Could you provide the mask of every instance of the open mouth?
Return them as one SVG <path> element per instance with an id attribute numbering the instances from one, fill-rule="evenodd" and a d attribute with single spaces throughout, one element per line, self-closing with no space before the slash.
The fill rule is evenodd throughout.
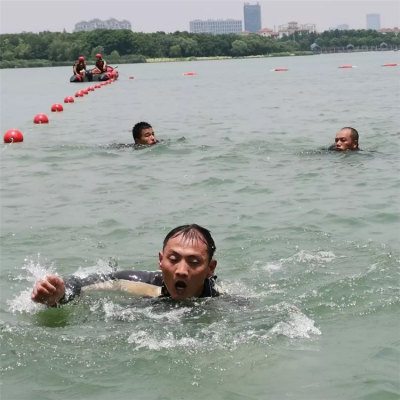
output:
<path id="1" fill-rule="evenodd" d="M 177 281 L 175 284 L 175 288 L 178 293 L 181 294 L 184 292 L 187 286 L 185 282 L 181 281 Z"/>

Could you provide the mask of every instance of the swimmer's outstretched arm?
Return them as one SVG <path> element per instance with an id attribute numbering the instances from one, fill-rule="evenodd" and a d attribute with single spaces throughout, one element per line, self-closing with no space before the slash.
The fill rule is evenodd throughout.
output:
<path id="1" fill-rule="evenodd" d="M 37 282 L 33 290 L 31 297 L 32 301 L 44 304 L 53 307 L 59 305 L 68 303 L 83 292 L 97 290 L 125 291 L 135 295 L 153 297 L 161 296 L 162 292 L 159 274 L 146 271 L 118 271 L 118 272 L 107 274 L 94 274 L 84 278 L 73 276 L 62 278 L 55 275 L 49 275 L 43 280 Z"/>

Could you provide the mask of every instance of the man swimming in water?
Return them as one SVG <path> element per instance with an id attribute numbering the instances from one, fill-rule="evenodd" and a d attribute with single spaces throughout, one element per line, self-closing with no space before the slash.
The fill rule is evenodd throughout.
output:
<path id="1" fill-rule="evenodd" d="M 143 295 L 153 297 L 170 297 L 175 300 L 203 297 L 217 297 L 219 293 L 215 286 L 216 277 L 214 274 L 217 263 L 213 258 L 216 247 L 210 232 L 206 229 L 196 224 L 178 226 L 168 233 L 163 242 L 163 248 L 159 255 L 159 271 L 138 271 L 134 270 L 120 271 L 107 274 L 95 274 L 82 279 L 76 276 L 64 278 L 54 275 L 50 275 L 36 283 L 30 298 L 35 302 L 45 304 L 52 307 L 67 303 L 87 290 L 124 290 L 137 295 Z"/>
<path id="2" fill-rule="evenodd" d="M 351 127 L 343 127 L 336 135 L 335 144 L 329 147 L 329 150 L 342 151 L 350 150 L 351 151 L 355 151 L 359 150 L 359 145 L 358 141 L 359 139 L 359 135 L 357 130 Z"/>
<path id="3" fill-rule="evenodd" d="M 152 127 L 149 123 L 145 122 L 140 122 L 134 125 L 132 132 L 135 143 L 135 144 L 140 145 L 153 145 L 157 143 L 158 143 L 158 141 L 155 136 L 154 131 Z"/>

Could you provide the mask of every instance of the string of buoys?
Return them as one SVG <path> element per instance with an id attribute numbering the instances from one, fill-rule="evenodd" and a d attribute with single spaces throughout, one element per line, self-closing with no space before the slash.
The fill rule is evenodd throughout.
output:
<path id="1" fill-rule="evenodd" d="M 3 139 L 5 143 L 10 144 L 14 143 L 23 142 L 24 138 L 22 132 L 16 129 L 9 129 L 4 135 Z M 112 78 L 107 81 L 104 81 L 92 87 L 89 87 L 76 92 L 75 94 L 75 98 L 83 97 L 89 94 L 90 91 L 95 91 L 95 89 L 99 89 L 103 86 L 108 85 L 116 81 L 116 78 Z M 43 113 L 40 113 L 34 116 L 33 123 L 36 124 L 49 124 L 49 119 L 47 115 Z M 51 112 L 58 113 L 64 110 L 63 106 L 59 103 L 54 103 L 51 108 Z M 65 104 L 76 102 L 72 96 L 66 96 L 64 99 Z"/>

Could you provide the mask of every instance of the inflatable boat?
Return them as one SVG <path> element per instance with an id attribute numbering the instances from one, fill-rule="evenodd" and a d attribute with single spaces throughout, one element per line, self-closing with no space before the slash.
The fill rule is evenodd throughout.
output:
<path id="1" fill-rule="evenodd" d="M 107 66 L 107 71 L 101 74 L 93 74 L 91 69 L 86 71 L 84 76 L 78 74 L 71 76 L 70 81 L 71 82 L 87 82 L 102 81 L 106 81 L 110 79 L 118 79 L 119 74 L 117 70 L 109 66 Z"/>

